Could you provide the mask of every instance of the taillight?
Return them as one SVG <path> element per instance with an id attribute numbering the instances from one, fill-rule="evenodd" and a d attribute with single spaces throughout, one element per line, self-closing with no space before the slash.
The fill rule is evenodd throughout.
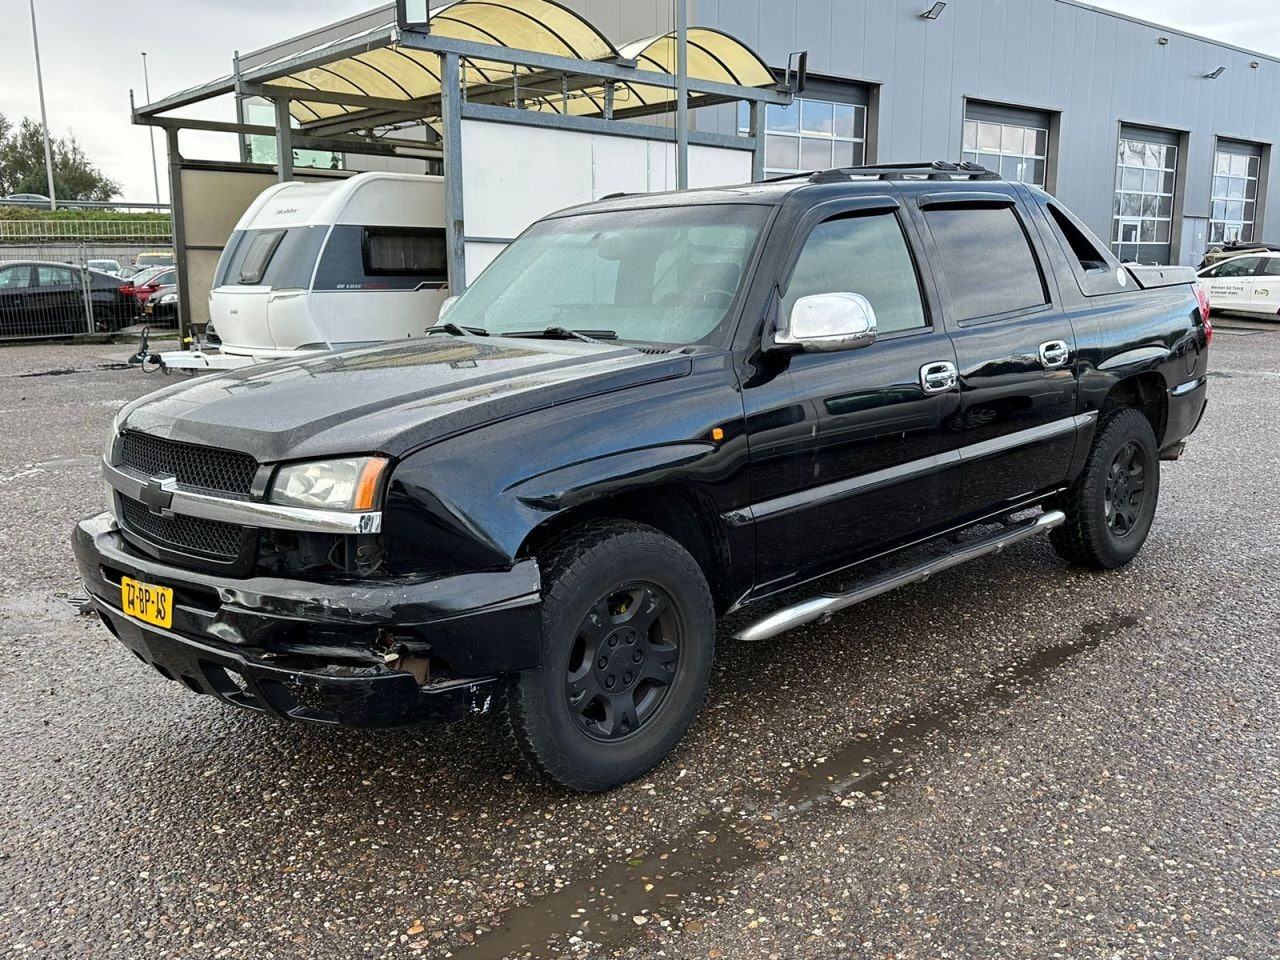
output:
<path id="1" fill-rule="evenodd" d="M 1212 341 L 1213 330 L 1210 320 L 1210 301 L 1206 292 L 1198 283 L 1194 288 L 1196 296 L 1200 306 L 1200 311 L 1201 319 L 1205 329 L 1206 345 Z"/>

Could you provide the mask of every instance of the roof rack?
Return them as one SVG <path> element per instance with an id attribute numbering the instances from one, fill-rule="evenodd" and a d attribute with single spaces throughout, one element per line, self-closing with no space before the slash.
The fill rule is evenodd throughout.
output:
<path id="1" fill-rule="evenodd" d="M 814 183 L 827 183 L 862 177 L 872 177 L 882 180 L 889 180 L 921 177 L 933 180 L 965 179 L 970 180 L 1002 180 L 998 173 L 973 162 L 956 163 L 938 160 L 930 162 L 889 163 L 837 168 L 813 172 L 806 172 L 773 178 L 770 182 L 804 178 Z"/>

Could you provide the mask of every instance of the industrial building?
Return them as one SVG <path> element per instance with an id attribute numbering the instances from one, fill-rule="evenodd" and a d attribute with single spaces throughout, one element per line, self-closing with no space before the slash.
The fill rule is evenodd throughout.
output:
<path id="1" fill-rule="evenodd" d="M 1148 262 L 1196 264 L 1210 243 L 1234 239 L 1280 241 L 1280 222 L 1266 214 L 1275 138 L 1280 129 L 1280 60 L 1068 0 L 690 0 L 690 23 L 727 32 L 761 55 L 781 77 L 793 52 L 808 51 L 809 85 L 792 107 L 770 107 L 767 117 L 767 171 L 777 173 L 834 165 L 928 159 L 975 160 L 1013 179 L 1039 184 L 1059 196 L 1124 258 Z M 566 0 L 613 41 L 663 34 L 672 28 L 672 0 Z M 394 5 L 389 5 L 241 58 L 244 68 L 394 20 Z M 712 107 L 693 111 L 696 129 L 747 133 L 746 108 Z M 386 162 L 398 169 L 424 169 L 422 162 L 361 158 L 359 168 Z M 335 165 L 335 157 L 321 155 L 316 166 Z"/>

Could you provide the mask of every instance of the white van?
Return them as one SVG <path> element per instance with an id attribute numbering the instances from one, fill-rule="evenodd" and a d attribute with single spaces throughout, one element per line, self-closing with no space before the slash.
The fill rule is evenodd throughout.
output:
<path id="1" fill-rule="evenodd" d="M 434 324 L 447 291 L 444 181 L 439 177 L 371 171 L 331 182 L 287 182 L 272 186 L 257 197 L 237 224 L 219 260 L 210 294 L 210 318 L 221 340 L 220 356 L 163 355 L 169 366 L 236 366 L 263 360 L 423 335 Z"/>

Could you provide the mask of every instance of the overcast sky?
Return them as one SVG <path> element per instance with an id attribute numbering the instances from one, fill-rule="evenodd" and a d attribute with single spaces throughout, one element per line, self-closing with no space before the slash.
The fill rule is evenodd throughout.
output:
<path id="1" fill-rule="evenodd" d="M 249 51 L 373 7 L 378 0 L 172 0 L 152 5 L 107 4 L 96 0 L 36 0 L 49 124 L 55 135 L 74 131 L 92 160 L 123 186 L 123 196 L 139 202 L 155 199 L 146 128 L 129 125 L 129 89 L 135 88 L 139 103 L 144 102 L 141 51 L 147 52 L 153 99 L 228 73 L 233 50 Z M 1095 0 L 1094 4 L 1280 57 L 1280 5 L 1274 0 Z M 0 112 L 11 119 L 39 115 L 27 0 L 0 0 Z M 217 136 L 199 141 L 200 156 L 234 156 L 234 138 Z M 160 172 L 162 198 L 167 196 L 163 165 Z M 157 138 L 158 154 L 163 164 L 163 141 Z"/>

